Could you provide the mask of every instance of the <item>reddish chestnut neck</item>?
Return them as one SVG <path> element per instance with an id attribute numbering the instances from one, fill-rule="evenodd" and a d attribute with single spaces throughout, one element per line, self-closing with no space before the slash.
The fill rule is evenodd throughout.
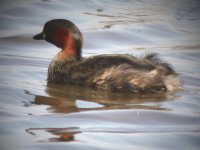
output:
<path id="1" fill-rule="evenodd" d="M 61 48 L 61 50 L 56 56 L 56 60 L 60 61 L 71 60 L 80 60 L 81 54 L 80 49 L 77 49 L 76 45 L 76 41 L 73 36 L 71 32 L 65 29 L 61 29 L 63 28 L 56 30 L 53 35 L 53 42 L 56 46 Z"/>

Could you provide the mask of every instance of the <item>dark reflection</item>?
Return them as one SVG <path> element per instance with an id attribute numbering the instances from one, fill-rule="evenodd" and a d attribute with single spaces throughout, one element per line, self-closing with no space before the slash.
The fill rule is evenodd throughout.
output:
<path id="1" fill-rule="evenodd" d="M 43 0 L 41 1 L 47 2 L 51 2 L 51 0 Z"/>
<path id="2" fill-rule="evenodd" d="M 159 93 L 155 94 L 140 94 L 122 93 L 118 93 L 107 91 L 96 90 L 88 88 L 69 85 L 48 85 L 46 89 L 46 93 L 50 96 L 35 96 L 35 98 L 32 104 L 41 105 L 46 105 L 50 106 L 48 109 L 48 111 L 56 113 L 67 113 L 84 111 L 93 110 L 101 110 L 124 109 L 149 109 L 162 110 L 166 110 L 165 108 L 161 108 L 158 103 L 162 101 L 171 100 L 175 97 L 174 96 L 173 93 L 167 93 L 163 94 Z M 26 94 L 30 94 L 30 93 L 26 91 Z"/>
<path id="3" fill-rule="evenodd" d="M 80 132 L 73 132 L 70 130 L 75 130 L 79 128 L 68 128 L 60 129 L 56 129 L 52 128 L 54 129 L 47 129 L 47 132 L 51 133 L 53 135 L 58 136 L 54 138 L 49 138 L 49 141 L 52 142 L 66 142 L 75 141 L 75 135 L 79 133 L 82 133 Z"/>
<path id="4" fill-rule="evenodd" d="M 48 138 L 48 142 L 65 142 L 78 141 L 75 138 L 76 134 L 82 133 L 83 132 L 79 131 L 81 129 L 74 127 L 70 127 L 72 128 L 31 128 L 26 130 L 26 132 L 32 135 L 36 135 L 39 133 L 37 132 L 43 131 L 51 133 L 54 137 L 52 137 Z"/>
<path id="5" fill-rule="evenodd" d="M 97 12 L 103 12 L 103 9 L 99 8 L 98 7 Z"/>

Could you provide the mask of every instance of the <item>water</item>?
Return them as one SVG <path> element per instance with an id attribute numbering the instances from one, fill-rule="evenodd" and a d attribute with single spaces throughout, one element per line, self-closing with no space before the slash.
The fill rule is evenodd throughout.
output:
<path id="1" fill-rule="evenodd" d="M 81 1 L 47 0 L 39 1 L 24 0 L 12 1 L 6 0 L 0 2 L 0 90 L 0 150 L 52 149 L 111 150 L 138 149 L 145 150 L 150 149 L 154 150 L 158 149 L 167 150 L 176 149 L 189 150 L 198 150 L 200 146 L 200 44 L 200 2 L 196 0 L 151 0 L 101 1 L 95 0 Z M 55 85 L 47 86 L 46 79 L 48 65 L 54 55 L 58 52 L 58 48 L 43 41 L 33 41 L 32 36 L 41 31 L 45 22 L 55 18 L 63 18 L 68 19 L 75 23 L 83 33 L 84 39 L 83 56 L 90 56 L 100 54 L 116 54 L 127 53 L 139 56 L 152 52 L 159 53 L 159 56 L 171 64 L 180 75 L 183 83 L 183 91 L 176 93 L 168 93 L 164 95 L 136 95 L 104 92 L 75 86 L 61 86 Z"/>

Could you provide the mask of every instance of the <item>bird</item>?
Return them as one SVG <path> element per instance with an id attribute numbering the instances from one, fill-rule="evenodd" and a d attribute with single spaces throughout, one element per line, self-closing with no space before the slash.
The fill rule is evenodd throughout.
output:
<path id="1" fill-rule="evenodd" d="M 47 21 L 44 26 L 42 32 L 33 36 L 33 39 L 38 40 L 44 40 L 60 48 L 61 49 L 52 60 L 48 68 L 47 83 L 60 84 L 75 85 L 82 86 L 95 89 L 99 89 L 109 91 L 125 92 L 134 93 L 165 93 L 169 91 L 176 91 L 181 89 L 181 83 L 180 79 L 179 74 L 175 72 L 171 65 L 165 62 L 159 58 L 157 54 L 153 53 L 149 53 L 142 57 L 138 57 L 128 54 L 106 54 L 96 55 L 88 57 L 83 57 L 82 54 L 83 37 L 78 27 L 72 22 L 68 20 L 64 19 L 52 19 L 54 20 Z"/>

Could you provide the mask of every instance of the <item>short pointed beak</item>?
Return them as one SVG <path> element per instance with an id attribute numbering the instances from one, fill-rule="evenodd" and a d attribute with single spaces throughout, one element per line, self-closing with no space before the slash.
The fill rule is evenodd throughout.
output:
<path id="1" fill-rule="evenodd" d="M 44 40 L 45 38 L 45 34 L 42 32 L 38 34 L 34 36 L 33 35 L 33 39 L 38 40 Z"/>

